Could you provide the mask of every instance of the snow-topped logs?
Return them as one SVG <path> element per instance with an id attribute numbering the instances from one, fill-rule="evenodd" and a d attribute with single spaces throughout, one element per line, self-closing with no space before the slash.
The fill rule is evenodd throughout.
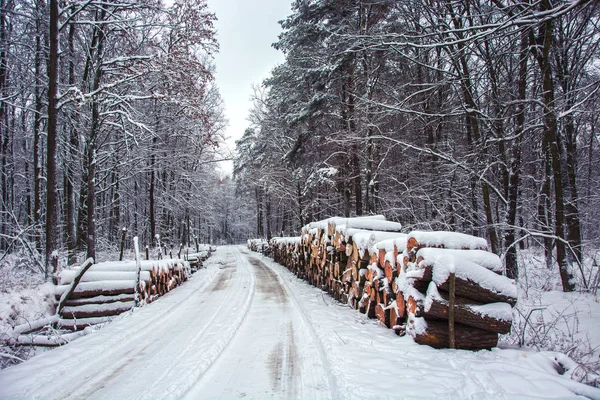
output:
<path id="1" fill-rule="evenodd" d="M 129 310 L 135 306 L 135 292 L 137 273 L 137 267 L 135 261 L 121 261 L 119 262 L 105 262 L 92 265 L 83 275 L 74 290 L 65 302 L 61 310 L 58 325 L 68 329 L 76 330 L 107 321 L 109 317 L 114 316 Z M 141 303 L 150 303 L 159 296 L 166 293 L 188 279 L 190 272 L 189 262 L 183 260 L 169 259 L 167 260 L 147 260 L 141 261 L 140 283 L 139 292 Z M 68 288 L 77 274 L 78 268 L 61 271 L 59 278 L 59 284 L 56 288 L 57 302 Z"/>
<path id="2" fill-rule="evenodd" d="M 509 332 L 512 320 L 512 307 L 516 302 L 516 289 L 513 281 L 501 275 L 503 269 L 501 261 L 496 255 L 487 251 L 487 244 L 484 239 L 453 232 L 426 232 L 414 231 L 408 234 L 400 233 L 400 224 L 388 221 L 382 216 L 352 218 L 333 218 L 308 224 L 304 227 L 301 237 L 272 239 L 270 243 L 273 258 L 300 277 L 330 293 L 336 299 L 347 304 L 401 334 L 409 333 L 416 342 L 440 348 L 450 346 L 449 314 L 453 314 L 454 348 L 475 350 L 488 349 L 497 345 L 498 335 Z M 454 291 L 450 294 L 451 274 Z"/>

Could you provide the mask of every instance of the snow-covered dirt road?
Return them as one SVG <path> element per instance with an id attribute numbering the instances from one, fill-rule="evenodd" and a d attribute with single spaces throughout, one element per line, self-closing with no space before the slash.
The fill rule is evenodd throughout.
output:
<path id="1" fill-rule="evenodd" d="M 220 247 L 207 262 L 207 267 L 198 272 L 187 282 L 154 303 L 121 316 L 104 328 L 63 347 L 40 355 L 24 363 L 0 372 L 0 399 L 34 398 L 43 399 L 184 399 L 243 398 L 255 399 L 276 398 L 289 399 L 436 398 L 468 399 L 578 398 L 577 394 L 600 399 L 600 390 L 585 386 L 558 374 L 554 368 L 553 354 L 518 350 L 499 350 L 476 352 L 433 349 L 415 344 L 409 337 L 401 338 L 355 311 L 338 303 L 268 259 L 240 247 Z"/>
<path id="2" fill-rule="evenodd" d="M 242 248 L 226 247 L 217 251 L 210 261 L 210 267 L 197 273 L 190 281 L 156 302 L 128 314 L 101 330 L 61 348 L 41 355 L 30 361 L 0 373 L 0 398 L 30 398 L 51 399 L 85 398 L 154 399 L 179 398 L 228 398 L 239 397 L 260 398 L 335 398 L 335 387 L 321 346 L 315 346 L 315 338 L 298 307 L 278 278 L 275 272 Z"/>

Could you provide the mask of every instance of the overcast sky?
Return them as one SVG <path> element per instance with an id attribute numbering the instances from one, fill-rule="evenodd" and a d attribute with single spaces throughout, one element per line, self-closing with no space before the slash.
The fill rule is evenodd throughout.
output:
<path id="1" fill-rule="evenodd" d="M 241 137 L 248 125 L 247 118 L 251 104 L 250 100 L 252 83 L 258 84 L 268 76 L 273 67 L 284 60 L 283 55 L 270 46 L 276 41 L 281 30 L 278 22 L 290 14 L 291 0 L 207 0 L 208 7 L 218 18 L 215 24 L 220 50 L 215 58 L 216 66 L 216 81 L 225 104 L 225 115 L 230 122 L 225 135 L 231 138 L 228 143 L 233 150 L 235 140 Z M 225 171 L 230 172 L 233 164 L 221 166 Z"/>

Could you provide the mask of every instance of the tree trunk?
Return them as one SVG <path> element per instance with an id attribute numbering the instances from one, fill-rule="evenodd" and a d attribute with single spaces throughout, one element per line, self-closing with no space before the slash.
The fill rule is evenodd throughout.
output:
<path id="1" fill-rule="evenodd" d="M 508 226 L 504 235 L 504 246 L 507 250 L 505 259 L 506 271 L 506 276 L 512 279 L 517 279 L 519 274 L 518 266 L 517 251 L 516 246 L 513 245 L 515 240 L 515 230 L 519 195 L 519 186 L 521 163 L 521 147 L 525 121 L 525 109 L 523 103 L 517 106 L 515 121 L 516 119 L 516 125 L 515 134 L 517 137 L 516 141 L 512 147 L 512 159 L 510 164 L 508 180 L 508 200 L 506 221 Z M 518 99 L 524 103 L 526 95 L 527 85 L 527 56 L 529 49 L 528 32 L 524 30 L 521 34 L 521 42 L 519 58 Z"/>
<path id="2" fill-rule="evenodd" d="M 110 224 L 111 228 L 110 233 L 112 240 L 116 241 L 119 236 L 121 221 L 121 214 L 120 209 L 121 199 L 119 190 L 120 184 L 120 175 L 118 171 L 118 167 L 119 166 L 115 165 L 113 175 L 113 187 L 112 202 Z"/>
<path id="3" fill-rule="evenodd" d="M 67 164 L 64 170 L 65 178 L 65 193 L 66 237 L 69 265 L 76 263 L 77 235 L 77 228 L 75 214 L 76 195 L 73 182 L 75 181 L 75 166 L 79 144 L 79 135 L 74 123 L 70 130 L 69 147 L 69 157 L 65 164 Z M 74 47 L 75 25 L 72 21 L 69 25 L 68 43 L 69 51 L 69 86 L 75 86 L 75 52 Z M 75 119 L 75 112 L 72 112 L 71 118 Z"/>
<path id="4" fill-rule="evenodd" d="M 544 133 L 543 140 L 552 170 L 554 181 L 555 213 L 554 224 L 554 232 L 557 237 L 556 244 L 556 256 L 563 288 L 563 291 L 568 292 L 575 290 L 574 280 L 567 264 L 565 242 L 565 205 L 563 189 L 563 184 L 561 154 L 562 149 L 559 145 L 557 126 L 557 117 L 555 112 L 554 83 L 552 76 L 550 60 L 550 51 L 552 44 L 552 20 L 548 20 L 540 27 L 538 46 L 534 48 L 534 53 L 538 62 L 542 77 L 543 99 L 545 108 L 544 121 Z M 548 0 L 544 0 L 541 4 L 544 9 L 548 10 L 552 7 Z"/>
<path id="5" fill-rule="evenodd" d="M 583 252 L 581 240 L 582 236 L 581 231 L 578 202 L 578 195 L 577 172 L 578 167 L 577 158 L 577 130 L 572 115 L 565 116 L 566 150 L 566 166 L 567 178 L 570 195 L 565 204 L 567 232 L 567 237 L 572 250 L 576 262 L 581 266 L 583 262 Z M 567 101 L 567 108 L 571 109 L 573 101 Z"/>
<path id="6" fill-rule="evenodd" d="M 89 167 L 88 170 L 88 177 L 87 186 L 88 188 L 86 200 L 87 216 L 87 258 L 91 258 L 96 259 L 95 250 L 96 237 L 95 222 L 95 178 L 96 156 L 96 150 L 93 143 L 89 143 L 86 155 Z M 91 130 L 97 129 L 97 124 L 96 127 Z M 95 126 L 93 122 L 91 126 Z"/>
<path id="7" fill-rule="evenodd" d="M 152 140 L 153 146 L 152 144 L 150 159 L 150 172 L 149 195 L 149 205 L 150 239 L 151 243 L 158 245 L 158 243 L 155 243 L 157 231 L 156 230 L 156 212 L 155 205 L 156 167 L 156 160 L 155 160 L 157 148 L 156 147 L 157 142 L 158 138 L 154 136 Z M 155 136 L 157 133 L 155 132 Z"/>
<path id="8" fill-rule="evenodd" d="M 91 112 L 91 121 L 89 138 L 87 151 L 88 165 L 88 180 L 87 184 L 88 188 L 87 199 L 87 258 L 91 258 L 96 259 L 96 213 L 95 209 L 96 197 L 96 181 L 95 177 L 97 158 L 97 143 L 100 127 L 100 122 L 99 99 L 95 96 L 92 97 Z M 98 29 L 98 41 L 96 49 L 96 66 L 92 88 L 93 92 L 98 92 L 104 71 L 102 64 L 104 52 L 104 46 L 105 38 L 104 25 L 100 25 Z M 100 22 L 104 21 L 106 14 L 106 8 L 102 8 L 97 19 Z"/>
<path id="9" fill-rule="evenodd" d="M 45 233 L 46 237 L 45 258 L 45 279 L 48 280 L 50 276 L 50 262 L 52 253 L 58 250 L 59 245 L 58 240 L 59 236 L 58 213 L 58 201 L 56 167 L 57 131 L 57 96 L 58 72 L 58 0 L 50 0 L 49 54 L 47 71 L 48 75 L 48 102 L 47 155 L 46 181 L 47 185 Z"/>
<path id="10" fill-rule="evenodd" d="M 480 144 L 481 138 L 479 123 L 479 109 L 474 98 L 472 78 L 466 57 L 465 46 L 464 42 L 459 41 L 457 45 L 458 53 L 458 62 L 456 69 L 461 78 L 460 82 L 464 100 L 468 109 L 465 113 L 468 142 L 474 152 L 482 152 L 486 154 L 485 148 L 476 148 Z M 494 223 L 489 187 L 487 183 L 482 180 L 481 187 L 484 209 L 487 225 L 487 231 L 491 246 L 491 250 L 496 254 L 499 252 L 497 231 L 494 226 L 495 222 Z M 462 35 L 460 32 L 464 27 L 460 20 L 456 15 L 451 3 L 447 0 L 446 5 L 452 18 L 454 26 L 458 30 L 457 37 L 462 40 Z M 477 219 L 476 204 L 474 199 L 475 222 L 477 223 Z M 452 50 L 449 55 L 453 57 Z"/>
<path id="11" fill-rule="evenodd" d="M 5 217 L 9 211 L 5 208 L 7 205 L 5 198 L 7 194 L 7 188 L 5 187 L 6 177 L 6 158 L 4 142 L 7 140 L 10 134 L 7 126 L 5 120 L 7 113 L 8 102 L 4 101 L 7 97 L 5 91 L 8 78 L 8 53 L 9 43 L 8 39 L 9 33 L 9 24 L 7 18 L 7 10 L 11 2 L 6 3 L 2 0 L 0 12 L 0 106 L 0 182 L 1 180 L 0 190 L 2 191 L 0 209 L 0 233 L 5 234 L 5 229 L 7 225 L 5 222 Z M 7 250 L 7 242 L 4 236 L 0 236 L 0 250 Z"/>
<path id="12" fill-rule="evenodd" d="M 272 236 L 272 232 L 271 227 L 272 222 L 271 219 L 272 219 L 271 212 L 271 205 L 270 196 L 269 194 L 265 194 L 265 203 L 266 203 L 265 207 L 266 229 L 266 236 L 267 240 L 270 240 Z"/>

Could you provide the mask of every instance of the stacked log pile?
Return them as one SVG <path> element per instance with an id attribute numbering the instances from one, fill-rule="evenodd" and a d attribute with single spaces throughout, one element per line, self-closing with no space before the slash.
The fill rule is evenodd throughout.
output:
<path id="1" fill-rule="evenodd" d="M 265 250 L 269 249 L 269 243 L 267 240 L 263 239 L 248 239 L 247 244 L 248 248 L 253 251 L 263 253 L 265 252 Z"/>
<path id="2" fill-rule="evenodd" d="M 297 276 L 303 278 L 305 254 L 304 253 L 304 247 L 302 243 L 301 237 L 277 237 L 270 240 L 271 255 L 276 261 L 287 268 Z"/>
<path id="3" fill-rule="evenodd" d="M 200 245 L 196 247 L 198 251 L 194 253 L 190 253 L 185 255 L 185 259 L 189 263 L 192 273 L 195 272 L 203 266 L 203 262 L 210 257 L 213 250 L 210 245 Z"/>
<path id="4" fill-rule="evenodd" d="M 516 288 L 514 281 L 502 275 L 503 267 L 500 259 L 494 254 L 487 251 L 486 240 L 468 235 L 452 232 L 411 232 L 408 237 L 406 250 L 402 256 L 403 273 L 398 280 L 398 290 L 403 293 L 406 303 L 407 331 L 418 343 L 430 345 L 434 347 L 449 347 L 451 338 L 450 331 L 454 331 L 454 347 L 461 349 L 488 349 L 497 345 L 498 335 L 510 332 L 512 320 L 512 308 L 516 303 Z M 448 319 L 453 319 L 454 323 L 450 324 Z"/>
<path id="5" fill-rule="evenodd" d="M 472 350 L 489 349 L 497 345 L 498 334 L 509 333 L 512 320 L 512 308 L 516 302 L 516 289 L 513 281 L 501 275 L 503 269 L 501 261 L 496 255 L 487 251 L 487 244 L 484 239 L 453 232 L 423 232 L 415 231 L 405 234 L 400 232 L 401 225 L 387 220 L 382 216 L 352 218 L 335 218 L 311 223 L 305 226 L 300 237 L 274 238 L 270 241 L 271 253 L 274 259 L 299 277 L 326 291 L 337 300 L 351 306 L 401 335 L 408 334 L 418 343 L 440 348 L 449 347 Z"/>
<path id="6" fill-rule="evenodd" d="M 111 317 L 129 310 L 136 306 L 135 298 L 137 274 L 137 266 L 135 261 L 123 261 L 119 262 L 105 262 L 93 265 L 86 271 L 70 296 L 65 301 L 59 315 L 58 326 L 68 329 L 77 330 L 82 329 L 87 326 L 105 322 Z M 147 260 L 139 262 L 141 266 L 138 293 L 139 297 L 138 304 L 147 304 L 176 287 L 189 278 L 190 274 L 190 267 L 187 261 L 175 259 L 168 260 Z M 56 298 L 58 302 L 63 294 L 67 290 L 78 272 L 77 268 L 61 271 L 56 289 Z"/>

